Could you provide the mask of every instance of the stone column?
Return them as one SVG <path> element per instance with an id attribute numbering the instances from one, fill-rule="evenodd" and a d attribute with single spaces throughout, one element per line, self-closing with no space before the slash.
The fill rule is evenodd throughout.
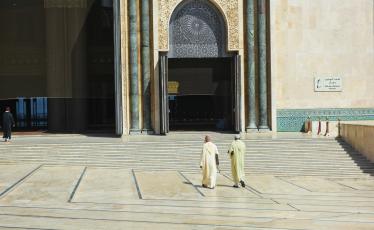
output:
<path id="1" fill-rule="evenodd" d="M 167 93 L 168 88 L 167 83 L 168 85 L 168 58 L 166 54 L 167 53 L 161 53 L 160 51 L 159 58 L 159 72 L 160 70 L 159 79 L 159 88 L 160 110 L 160 134 L 166 135 L 169 131 L 169 116 L 168 91 Z"/>
<path id="2" fill-rule="evenodd" d="M 247 90 L 248 96 L 248 102 L 247 106 L 249 110 L 248 115 L 248 121 L 249 123 L 246 129 L 246 132 L 257 131 L 257 127 L 256 122 L 257 122 L 256 113 L 256 89 L 255 84 L 256 86 L 255 77 L 255 47 L 254 36 L 255 30 L 254 19 L 255 15 L 254 8 L 254 0 L 247 0 L 246 9 L 246 21 L 247 19 L 246 28 L 246 41 L 247 51 L 246 55 L 247 63 L 247 76 L 248 86 Z"/>
<path id="3" fill-rule="evenodd" d="M 129 46 L 130 72 L 130 133 L 140 133 L 139 118 L 139 98 L 138 75 L 138 48 L 137 29 L 138 25 L 137 24 L 137 7 L 136 0 L 129 0 L 129 38 L 130 42 Z"/>
<path id="4" fill-rule="evenodd" d="M 142 132 L 148 133 L 152 130 L 151 123 L 151 96 L 150 89 L 151 91 L 150 76 L 150 64 L 151 66 L 150 57 L 150 29 L 149 6 L 149 0 L 142 0 L 141 5 L 141 39 L 142 37 L 141 44 L 141 52 L 142 56 L 141 58 L 142 70 L 141 68 L 143 84 L 142 86 L 143 92 L 143 128 Z"/>
<path id="5" fill-rule="evenodd" d="M 120 0 L 114 0 L 113 3 L 114 30 L 114 54 L 115 76 L 115 95 L 116 127 L 116 134 L 121 136 L 124 132 L 123 127 L 124 122 L 123 119 L 123 115 L 124 111 L 123 106 L 123 93 L 122 86 L 123 82 L 122 73 L 122 68 L 121 64 L 122 60 L 121 51 L 121 32 L 126 33 L 126 31 L 121 29 L 121 23 L 122 25 L 121 16 L 121 8 L 122 6 Z M 125 3 L 122 4 L 125 5 Z"/>
<path id="6" fill-rule="evenodd" d="M 259 45 L 259 92 L 260 116 L 259 129 L 264 131 L 269 129 L 268 125 L 267 104 L 267 35 L 266 37 L 267 32 L 266 27 L 267 29 L 266 14 L 266 0 L 258 0 L 258 31 L 259 37 L 258 41 Z"/>

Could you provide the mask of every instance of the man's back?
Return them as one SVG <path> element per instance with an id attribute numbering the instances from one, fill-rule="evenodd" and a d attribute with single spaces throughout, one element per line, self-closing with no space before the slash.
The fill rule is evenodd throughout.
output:
<path id="1" fill-rule="evenodd" d="M 244 156 L 245 150 L 246 147 L 244 142 L 240 140 L 234 140 L 231 145 L 230 151 L 234 152 L 232 153 L 235 154 L 239 154 L 237 155 L 243 154 Z"/>
<path id="2" fill-rule="evenodd" d="M 6 125 L 12 125 L 14 121 L 13 120 L 12 114 L 9 112 L 5 112 L 3 113 L 3 117 L 2 121 L 3 119 L 3 123 L 4 127 Z"/>
<path id="3" fill-rule="evenodd" d="M 234 187 L 238 188 L 239 181 L 241 183 L 242 187 L 245 187 L 244 179 L 245 175 L 244 170 L 244 162 L 245 146 L 244 142 L 240 140 L 238 136 L 236 136 L 234 141 L 231 144 L 229 151 L 230 156 L 231 160 L 231 167 L 232 175 L 234 182 Z"/>

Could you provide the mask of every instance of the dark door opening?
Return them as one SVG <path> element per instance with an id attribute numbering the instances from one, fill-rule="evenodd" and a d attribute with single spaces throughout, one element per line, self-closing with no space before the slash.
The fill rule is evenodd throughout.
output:
<path id="1" fill-rule="evenodd" d="M 169 109 L 169 122 L 170 130 L 206 130 L 231 131 L 234 129 L 233 114 L 233 95 L 232 64 L 232 58 L 170 58 L 168 61 L 168 87 Z"/>
<path id="2" fill-rule="evenodd" d="M 10 106 L 16 122 L 15 131 L 45 131 L 61 133 L 68 132 L 80 133 L 93 132 L 115 133 L 114 49 L 113 1 L 99 0 L 77 2 L 65 1 L 56 4 L 52 1 L 34 0 L 10 1 L 0 1 L 0 29 L 5 36 L 0 36 L 0 118 L 6 106 Z"/>

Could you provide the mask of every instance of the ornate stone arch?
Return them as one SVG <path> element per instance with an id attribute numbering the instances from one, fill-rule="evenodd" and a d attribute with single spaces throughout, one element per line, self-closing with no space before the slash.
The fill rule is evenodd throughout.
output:
<path id="1" fill-rule="evenodd" d="M 240 25 L 239 18 L 239 0 L 202 0 L 200 1 L 211 3 L 220 12 L 226 25 L 227 49 L 231 51 L 239 50 L 239 29 Z M 169 51 L 169 26 L 171 17 L 176 8 L 178 8 L 180 4 L 189 0 L 158 0 L 158 51 Z"/>
<path id="2" fill-rule="evenodd" d="M 227 52 L 227 28 L 224 15 L 216 6 L 209 1 L 205 0 L 185 0 L 177 6 L 170 17 L 169 28 L 169 52 L 168 56 L 172 58 L 196 58 L 219 57 L 225 57 L 230 55 Z"/>

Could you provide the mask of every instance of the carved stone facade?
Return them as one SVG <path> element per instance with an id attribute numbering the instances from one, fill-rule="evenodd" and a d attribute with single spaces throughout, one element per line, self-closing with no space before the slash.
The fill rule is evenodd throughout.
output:
<path id="1" fill-rule="evenodd" d="M 238 50 L 240 45 L 239 44 L 239 0 L 203 0 L 208 1 L 215 5 L 221 12 L 224 18 L 227 28 L 227 33 L 231 35 L 225 37 L 228 37 L 227 46 L 229 51 Z M 184 0 L 158 0 L 158 8 L 159 12 L 158 19 L 158 26 L 159 50 L 165 51 L 169 51 L 169 25 L 171 17 L 174 11 L 177 7 Z M 200 0 L 198 1 L 204 1 Z"/>
<path id="2" fill-rule="evenodd" d="M 173 58 L 195 58 L 218 57 L 228 56 L 226 50 L 226 28 L 221 13 L 216 10 L 214 6 L 208 2 L 194 0 L 190 0 L 182 3 L 174 12 L 170 21 L 169 35 L 170 47 L 168 57 Z"/>

